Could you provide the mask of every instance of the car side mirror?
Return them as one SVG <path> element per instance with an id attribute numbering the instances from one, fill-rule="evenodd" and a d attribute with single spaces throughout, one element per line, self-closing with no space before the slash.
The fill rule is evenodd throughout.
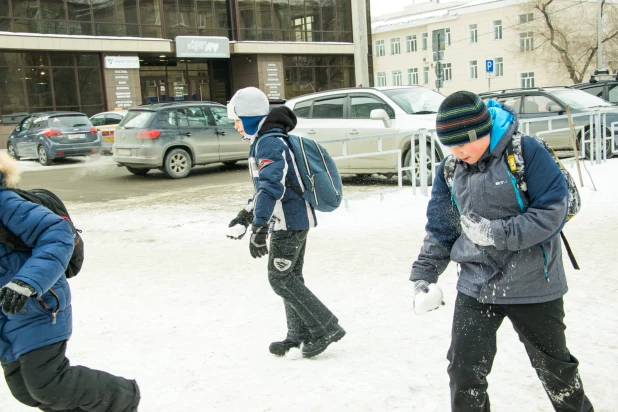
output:
<path id="1" fill-rule="evenodd" d="M 20 132 L 21 130 L 21 126 L 17 125 L 19 126 L 16 126 L 15 130 L 16 132 Z"/>
<path id="2" fill-rule="evenodd" d="M 384 125 L 386 128 L 390 128 L 392 124 L 390 117 L 387 112 L 383 109 L 375 109 L 370 112 L 370 119 L 373 120 L 379 120 L 383 121 Z"/>

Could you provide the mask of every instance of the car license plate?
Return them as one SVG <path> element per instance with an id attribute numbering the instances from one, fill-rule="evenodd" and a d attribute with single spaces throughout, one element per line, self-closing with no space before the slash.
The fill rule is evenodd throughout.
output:
<path id="1" fill-rule="evenodd" d="M 105 140 L 105 142 L 114 142 L 114 137 L 106 137 Z"/>
<path id="2" fill-rule="evenodd" d="M 85 134 L 71 134 L 67 136 L 70 138 L 68 139 L 83 139 L 85 138 Z"/>
<path id="3" fill-rule="evenodd" d="M 129 149 L 117 149 L 118 156 L 130 156 L 131 154 L 131 150 Z"/>

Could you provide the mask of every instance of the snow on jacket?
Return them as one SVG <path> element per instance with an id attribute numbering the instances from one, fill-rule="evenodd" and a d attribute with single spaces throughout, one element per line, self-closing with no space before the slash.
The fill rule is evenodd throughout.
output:
<path id="1" fill-rule="evenodd" d="M 274 230 L 288 230 L 295 231 L 308 229 L 317 226 L 316 214 L 311 205 L 299 196 L 292 190 L 286 188 L 286 181 L 293 186 L 302 187 L 301 181 L 293 153 L 289 148 L 285 137 L 264 136 L 270 133 L 281 133 L 286 134 L 294 128 L 297 122 L 294 113 L 284 105 L 273 109 L 264 120 L 256 138 L 252 142 L 249 153 L 249 169 L 255 188 L 255 195 L 245 210 L 254 211 L 254 225 L 268 225 L 274 220 Z M 254 152 L 257 144 L 259 153 Z"/>
<path id="2" fill-rule="evenodd" d="M 64 272 L 73 251 L 73 238 L 69 224 L 59 216 L 44 207 L 25 200 L 15 193 L 4 188 L 11 188 L 17 182 L 19 173 L 14 161 L 3 154 L 0 158 L 0 222 L 26 244 L 33 247 L 32 252 L 16 251 L 0 242 L 0 288 L 12 280 L 20 280 L 32 286 L 36 291 L 36 295 L 31 297 L 21 311 L 15 315 L 0 313 L 0 363 L 5 364 L 16 360 L 19 356 L 32 350 L 68 339 L 72 331 L 71 294 Z"/>
<path id="3" fill-rule="evenodd" d="M 451 260 L 461 265 L 457 288 L 461 293 L 475 298 L 484 303 L 511 304 L 541 303 L 559 298 L 567 292 L 567 284 L 563 264 L 559 233 L 567 219 L 567 185 L 558 167 L 544 148 L 530 137 L 524 137 L 525 180 L 527 184 L 527 196 L 516 190 L 510 180 L 505 160 L 505 148 L 519 124 L 511 108 L 489 101 L 488 107 L 494 121 L 488 150 L 474 166 L 458 160 L 453 182 L 455 198 L 463 215 L 473 212 L 492 221 L 491 228 L 497 246 L 482 247 L 475 244 L 461 232 L 459 214 L 453 203 L 444 175 L 444 161 L 437 170 L 427 211 L 426 237 L 417 261 L 413 265 L 410 279 L 436 282 Z M 524 202 L 526 212 L 521 212 L 518 197 Z M 543 269 L 547 270 L 547 280 Z"/>

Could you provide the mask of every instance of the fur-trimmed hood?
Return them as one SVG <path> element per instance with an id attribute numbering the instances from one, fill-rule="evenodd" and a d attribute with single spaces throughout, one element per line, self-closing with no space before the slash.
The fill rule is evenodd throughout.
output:
<path id="1" fill-rule="evenodd" d="M 16 160 L 11 157 L 7 152 L 0 152 L 0 188 L 4 189 L 11 188 L 15 188 L 19 182 L 21 178 L 21 171 L 18 164 Z"/>

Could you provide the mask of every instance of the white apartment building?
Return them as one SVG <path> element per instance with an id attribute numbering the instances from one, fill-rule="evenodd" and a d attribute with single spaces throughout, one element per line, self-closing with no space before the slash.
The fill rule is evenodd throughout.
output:
<path id="1" fill-rule="evenodd" d="M 542 61 L 533 50 L 543 41 L 530 31 L 530 21 L 541 17 L 539 12 L 530 12 L 524 5 L 530 1 L 514 0 L 478 0 L 470 2 L 457 1 L 442 3 L 430 2 L 407 6 L 402 14 L 375 17 L 372 24 L 374 80 L 375 86 L 420 85 L 436 90 L 436 63 L 433 58 L 434 37 L 439 31 L 444 43 L 444 60 L 440 61 L 443 75 L 443 84 L 439 91 L 446 95 L 459 90 L 469 90 L 476 93 L 511 88 L 522 88 L 573 84 L 563 66 Z M 495 77 L 489 80 L 486 71 L 486 60 L 493 60 Z M 593 61 L 590 67 L 590 73 L 595 69 Z"/>

